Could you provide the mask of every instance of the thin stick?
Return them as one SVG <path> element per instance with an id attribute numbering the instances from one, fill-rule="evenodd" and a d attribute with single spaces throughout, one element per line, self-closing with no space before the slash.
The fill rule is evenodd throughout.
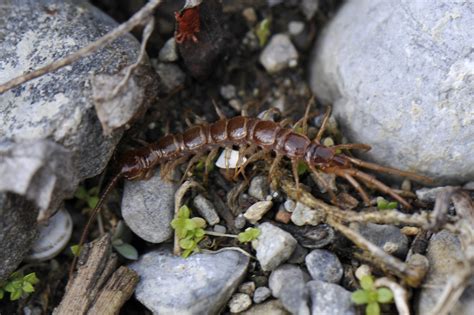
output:
<path id="1" fill-rule="evenodd" d="M 151 0 L 128 20 L 117 27 L 102 37 L 77 51 L 65 57 L 40 68 L 14 78 L 0 85 L 0 95 L 8 90 L 45 74 L 53 72 L 78 60 L 94 52 L 117 39 L 121 36 L 129 32 L 134 28 L 147 22 L 155 9 L 163 0 Z"/>

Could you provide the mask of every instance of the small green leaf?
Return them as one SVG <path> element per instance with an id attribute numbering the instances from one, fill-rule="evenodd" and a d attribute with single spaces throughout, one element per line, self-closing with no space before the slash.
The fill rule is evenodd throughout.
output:
<path id="1" fill-rule="evenodd" d="M 257 37 L 258 38 L 260 47 L 266 46 L 265 45 L 271 33 L 270 31 L 271 19 L 267 18 L 263 20 L 257 25 L 255 33 Z"/>
<path id="2" fill-rule="evenodd" d="M 34 292 L 34 288 L 32 284 L 28 282 L 24 282 L 22 288 L 23 291 L 27 293 L 29 293 Z"/>
<path id="3" fill-rule="evenodd" d="M 380 210 L 386 210 L 388 205 L 388 201 L 382 197 L 377 197 L 377 208 Z"/>
<path id="4" fill-rule="evenodd" d="M 398 202 L 392 201 L 394 202 L 389 202 L 387 205 L 387 209 L 396 209 L 398 206 Z"/>
<path id="5" fill-rule="evenodd" d="M 297 167 L 298 175 L 302 175 L 306 173 L 309 169 L 306 163 L 302 161 L 299 162 Z"/>
<path id="6" fill-rule="evenodd" d="M 197 229 L 196 229 L 194 234 L 195 238 L 200 238 L 204 237 L 205 233 L 205 231 L 201 228 Z"/>
<path id="7" fill-rule="evenodd" d="M 378 298 L 377 296 L 377 301 L 381 303 L 387 303 L 391 302 L 393 298 L 393 294 L 391 290 L 387 288 L 380 288 L 377 290 Z"/>
<path id="8" fill-rule="evenodd" d="M 89 195 L 84 186 L 79 186 L 74 196 L 78 199 L 83 201 L 87 201 Z"/>
<path id="9" fill-rule="evenodd" d="M 375 289 L 371 289 L 366 291 L 368 297 L 368 301 L 369 305 L 371 303 L 377 302 L 378 298 L 378 294 L 376 290 Z"/>
<path id="10" fill-rule="evenodd" d="M 186 238 L 187 239 L 181 239 L 179 242 L 180 247 L 187 250 L 188 249 L 192 249 L 196 246 L 196 242 L 194 240 Z"/>
<path id="11" fill-rule="evenodd" d="M 190 210 L 187 205 L 182 205 L 178 211 L 178 217 L 180 218 L 184 218 L 186 219 L 190 217 Z"/>
<path id="12" fill-rule="evenodd" d="M 19 287 L 18 286 L 18 281 L 12 281 L 10 282 L 9 282 L 5 285 L 4 290 L 8 292 L 12 293 L 18 289 L 20 286 L 21 288 L 21 282 Z"/>
<path id="13" fill-rule="evenodd" d="M 258 235 L 259 237 L 261 233 L 260 229 L 256 228 L 247 228 L 245 231 L 238 234 L 238 238 L 239 242 L 244 243 L 250 242 L 258 238 Z"/>
<path id="14" fill-rule="evenodd" d="M 21 291 L 23 290 L 19 289 L 12 292 L 11 292 L 10 296 L 10 300 L 13 301 L 17 300 L 21 297 L 23 292 Z"/>
<path id="15" fill-rule="evenodd" d="M 73 255 L 77 257 L 79 256 L 82 248 L 77 244 L 78 245 L 74 245 L 70 246 L 70 249 Z"/>
<path id="16" fill-rule="evenodd" d="M 197 228 L 195 221 L 194 221 L 191 219 L 186 219 L 185 221 L 184 228 L 188 231 L 195 230 L 193 229 Z"/>
<path id="17" fill-rule="evenodd" d="M 365 304 L 369 303 L 368 302 L 368 296 L 366 291 L 362 290 L 356 290 L 356 291 L 352 293 L 351 298 L 354 303 L 358 305 Z"/>
<path id="18" fill-rule="evenodd" d="M 366 308 L 366 315 L 380 315 L 380 307 L 378 303 L 376 302 L 372 303 L 369 303 Z"/>
<path id="19" fill-rule="evenodd" d="M 23 280 L 32 284 L 33 285 L 39 282 L 39 280 L 36 275 L 35 272 L 27 274 L 23 278 Z"/>
<path id="20" fill-rule="evenodd" d="M 184 258 L 190 257 L 189 256 L 192 252 L 193 254 L 193 250 L 189 249 L 187 249 L 184 251 L 183 252 L 181 256 Z"/>
<path id="21" fill-rule="evenodd" d="M 99 201 L 99 197 L 97 196 L 92 196 L 88 198 L 87 203 L 89 208 L 94 209 L 98 203 Z"/>
<path id="22" fill-rule="evenodd" d="M 21 280 L 23 278 L 23 274 L 21 272 L 17 271 L 16 271 L 11 274 L 10 273 L 9 280 L 10 281 L 17 280 Z"/>
<path id="23" fill-rule="evenodd" d="M 137 260 L 138 258 L 138 253 L 136 249 L 131 245 L 122 241 L 122 244 L 118 245 L 114 245 L 114 249 L 122 256 L 130 260 Z"/>
<path id="24" fill-rule="evenodd" d="M 0 288 L 0 300 L 2 300 L 4 296 L 4 290 Z"/>
<path id="25" fill-rule="evenodd" d="M 205 228 L 206 226 L 206 222 L 203 218 L 199 217 L 194 217 L 191 219 L 194 223 L 196 228 Z"/>
<path id="26" fill-rule="evenodd" d="M 372 277 L 368 275 L 366 275 L 362 277 L 360 281 L 360 286 L 361 284 L 362 289 L 367 290 L 373 290 L 374 286 L 374 282 Z"/>

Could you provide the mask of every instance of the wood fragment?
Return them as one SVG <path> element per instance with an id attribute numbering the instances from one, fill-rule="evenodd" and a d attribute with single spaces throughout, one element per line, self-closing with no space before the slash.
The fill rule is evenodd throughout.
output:
<path id="1" fill-rule="evenodd" d="M 94 314 L 118 314 L 122 305 L 131 295 L 138 281 L 138 275 L 133 271 L 126 267 L 121 267 L 116 271 L 117 261 L 117 256 L 112 251 L 111 238 L 109 234 L 107 234 L 87 245 L 88 249 L 83 248 L 81 258 L 82 263 L 79 264 L 78 269 L 73 278 L 71 278 L 66 288 L 66 292 L 60 304 L 53 312 L 54 315 L 71 315 Z"/>

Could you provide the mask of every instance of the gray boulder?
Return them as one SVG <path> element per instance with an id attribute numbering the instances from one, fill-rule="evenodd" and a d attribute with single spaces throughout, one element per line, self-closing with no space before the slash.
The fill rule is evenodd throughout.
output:
<path id="1" fill-rule="evenodd" d="M 344 134 L 353 142 L 368 143 L 374 148 L 362 157 L 382 164 L 425 174 L 446 182 L 460 182 L 474 179 L 474 114 L 472 108 L 474 100 L 474 79 L 472 33 L 474 26 L 474 12 L 469 1 L 415 1 L 401 2 L 374 0 L 346 2 L 324 32 L 313 52 L 310 74 L 312 88 L 316 95 L 325 102 L 334 104 L 334 114 L 343 127 Z"/>

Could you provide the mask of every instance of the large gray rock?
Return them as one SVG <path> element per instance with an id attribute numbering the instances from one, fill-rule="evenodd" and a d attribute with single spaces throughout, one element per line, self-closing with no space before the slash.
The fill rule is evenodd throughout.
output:
<path id="1" fill-rule="evenodd" d="M 336 284 L 323 282 L 324 281 L 314 280 L 307 283 L 311 297 L 312 305 L 312 314 L 323 315 L 355 315 L 356 313 L 355 307 L 351 300 L 351 292 Z"/>
<path id="2" fill-rule="evenodd" d="M 404 235 L 398 227 L 391 225 L 383 225 L 370 223 L 364 224 L 352 223 L 351 227 L 357 230 L 362 236 L 382 249 L 386 252 L 400 258 L 404 258 L 408 251 L 408 239 L 406 235 Z"/>
<path id="3" fill-rule="evenodd" d="M 214 254 L 198 254 L 192 255 L 186 259 L 174 256 L 166 248 L 143 255 L 139 260 L 129 266 L 140 275 L 140 281 L 135 292 L 136 298 L 154 313 L 159 314 L 217 314 L 226 303 L 245 275 L 249 261 L 249 258 L 239 252 L 229 250 Z"/>
<path id="4" fill-rule="evenodd" d="M 369 143 L 374 148 L 364 156 L 383 164 L 426 174 L 444 181 L 465 181 L 474 179 L 474 114 L 472 105 L 474 101 L 474 56 L 472 34 L 474 26 L 474 14 L 471 1 L 411 1 L 401 2 L 377 0 L 364 0 L 345 3 L 325 31 L 314 51 L 310 72 L 312 88 L 317 96 L 326 102 L 334 104 L 334 112 L 348 138 L 353 142 Z"/>
<path id="5" fill-rule="evenodd" d="M 130 35 L 126 35 L 95 53 L 55 72 L 47 74 L 6 92 L 0 96 L 0 138 L 6 138 L 18 142 L 35 139 L 49 139 L 66 146 L 73 154 L 74 167 L 81 179 L 93 176 L 102 171 L 109 159 L 122 132 L 117 130 L 112 136 L 104 136 L 102 128 L 95 111 L 92 96 L 91 80 L 94 74 L 115 74 L 130 64 L 135 62 L 139 53 L 139 43 Z M 25 72 L 44 66 L 85 46 L 117 26 L 115 21 L 85 1 L 73 0 L 27 0 L 23 1 L 8 1 L 0 6 L 0 84 Z M 135 114 L 144 109 L 153 98 L 149 95 L 145 97 L 136 97 L 121 111 L 130 112 L 128 107 L 133 108 Z M 137 90 L 143 94 L 151 89 L 138 85 Z M 142 74 L 143 81 L 150 82 L 148 74 Z"/>
<path id="6" fill-rule="evenodd" d="M 6 279 L 19 265 L 27 253 L 33 242 L 37 232 L 36 221 L 36 217 L 38 210 L 34 203 L 29 201 L 22 197 L 11 193 L 0 193 L 0 251 L 1 255 L 0 262 L 0 282 Z"/>
<path id="7" fill-rule="evenodd" d="M 430 267 L 415 305 L 416 313 L 421 315 L 432 314 L 432 310 L 441 296 L 449 278 L 453 273 L 454 267 L 464 259 L 460 242 L 457 236 L 445 230 L 442 230 L 431 237 L 427 250 L 427 255 Z M 471 314 L 474 307 L 474 298 L 473 294 L 474 286 L 474 277 L 472 277 L 467 288 L 464 291 L 455 307 L 451 313 L 453 314 L 466 315 Z"/>
<path id="8" fill-rule="evenodd" d="M 127 181 L 124 186 L 124 191 L 122 199 L 122 215 L 125 221 L 132 231 L 144 240 L 154 243 L 160 243 L 165 241 L 173 235 L 173 231 L 170 224 L 174 216 L 174 195 L 178 187 L 178 178 L 175 174 L 174 181 L 170 181 L 160 177 L 160 170 L 157 170 L 153 176 L 148 180 L 132 181 Z"/>

